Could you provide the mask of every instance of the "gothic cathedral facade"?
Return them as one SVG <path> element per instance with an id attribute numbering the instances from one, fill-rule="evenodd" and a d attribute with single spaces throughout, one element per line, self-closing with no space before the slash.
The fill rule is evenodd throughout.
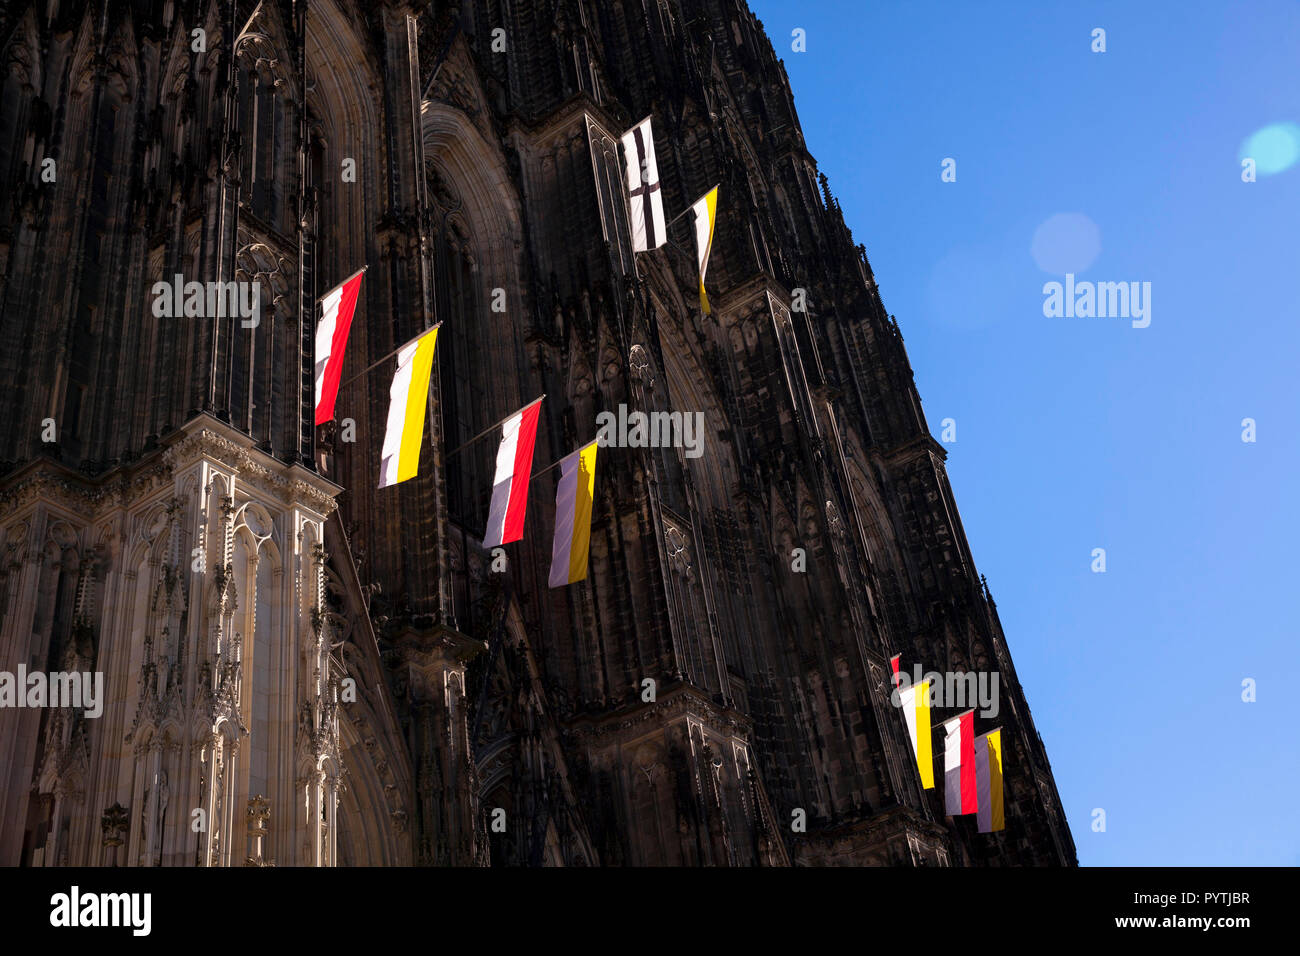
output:
<path id="1" fill-rule="evenodd" d="M 0 707 L 0 865 L 1074 865 L 1074 843 L 990 594 L 972 561 L 938 444 L 926 425 L 900 331 L 804 142 L 783 64 L 742 0 L 14 0 L 0 18 L 0 671 L 102 673 L 102 713 L 67 707 Z M 601 449 L 586 581 L 548 589 L 555 475 L 537 477 L 523 540 L 496 554 L 482 546 L 495 449 L 471 439 L 542 393 L 538 467 L 591 440 L 601 411 L 703 413 L 700 455 L 669 447 Z M 944 812 L 943 789 L 922 790 L 905 722 L 890 701 L 890 658 L 907 669 L 1000 675 L 1002 729 L 1006 827 L 990 834 Z M 707 315 L 700 307 L 689 219 L 670 224 L 671 246 L 633 255 L 618 137 L 651 115 L 668 216 L 719 186 Z M 377 489 L 390 376 L 362 372 L 433 322 L 442 322 L 418 478 Z M 313 334 L 322 293 L 367 265 L 333 424 L 313 424 Z M 258 283 L 261 317 L 156 315 L 149 289 L 173 280 Z"/>

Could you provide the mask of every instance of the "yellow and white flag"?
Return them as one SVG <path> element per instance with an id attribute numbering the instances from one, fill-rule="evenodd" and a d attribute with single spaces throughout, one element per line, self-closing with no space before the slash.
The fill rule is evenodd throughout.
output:
<path id="1" fill-rule="evenodd" d="M 560 461 L 561 475 L 557 489 L 555 527 L 552 560 L 549 577 L 549 587 L 554 588 L 584 580 L 587 576 L 597 443 L 595 440 Z"/>
<path id="2" fill-rule="evenodd" d="M 417 476 L 419 456 L 438 326 L 434 326 L 401 349 L 398 354 L 398 367 L 390 389 L 390 406 L 382 452 L 380 489 Z"/>
<path id="3" fill-rule="evenodd" d="M 975 738 L 974 744 L 978 803 L 977 818 L 978 832 L 992 832 L 1004 829 L 1003 785 L 1002 768 L 1002 749 L 999 728 Z"/>
<path id="4" fill-rule="evenodd" d="M 710 254 L 716 216 L 717 188 L 716 186 L 692 206 L 697 244 L 700 301 L 704 314 L 711 314 L 704 283 L 708 259 Z"/>
<path id="5" fill-rule="evenodd" d="M 934 785 L 934 765 L 932 749 L 932 732 L 930 724 L 930 691 L 928 679 L 898 690 L 900 704 L 907 726 L 923 789 L 932 789 Z"/>

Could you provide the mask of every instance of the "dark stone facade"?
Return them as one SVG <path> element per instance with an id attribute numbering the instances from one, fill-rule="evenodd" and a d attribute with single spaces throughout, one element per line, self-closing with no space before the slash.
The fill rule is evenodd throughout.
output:
<path id="1" fill-rule="evenodd" d="M 211 422 L 232 459 L 274 462 L 341 486 L 324 531 L 323 631 L 336 637 L 325 671 L 357 678 L 363 706 L 342 712 L 341 764 L 370 781 L 340 804 L 338 863 L 1074 865 L 1074 844 L 991 598 L 974 566 L 944 469 L 945 450 L 929 434 L 897 321 L 885 311 L 870 266 L 805 145 L 784 68 L 742 0 L 469 0 L 465 3 L 329 0 L 193 0 L 12 1 L 0 22 L 0 525 L 27 513 L 53 481 L 89 504 L 63 562 L 42 631 L 11 625 L 3 666 L 34 655 L 58 662 L 74 643 L 106 673 L 128 670 L 100 641 L 116 610 L 96 593 L 118 554 L 93 519 L 107 496 L 130 503 L 189 422 Z M 444 455 L 544 391 L 535 471 L 595 436 L 597 413 L 618 408 L 704 413 L 704 455 L 688 459 L 672 448 L 600 450 L 588 580 L 563 589 L 546 588 L 556 473 L 534 480 L 525 535 L 500 573 L 481 546 L 495 451 L 490 440 Z M 1005 744 L 1006 831 L 977 835 L 973 818 L 944 818 L 941 790 L 921 791 L 901 717 L 888 701 L 891 654 L 930 670 L 1000 672 L 1001 725 Z M 391 362 L 343 388 L 336 413 L 356 428 L 312 427 L 312 337 L 318 297 L 362 264 L 370 265 L 347 352 L 345 381 L 434 321 L 443 322 L 420 477 L 376 491 Z M 669 229 L 679 248 L 631 255 L 617 136 L 651 114 L 668 218 L 719 184 L 718 222 L 708 274 L 711 317 L 699 309 L 688 218 Z M 0 750 L 27 747 L 3 783 L 33 794 L 9 809 L 29 822 L 0 847 L 0 863 L 32 862 L 31 849 L 63 825 L 36 774 L 59 728 L 50 720 L 0 731 Z M 148 289 L 177 273 L 196 281 L 259 280 L 263 320 L 155 318 Z M 27 525 L 14 522 L 0 585 L 0 612 L 17 614 Z M 85 784 L 85 816 L 97 824 L 113 789 Z M 80 747 L 91 778 L 108 742 L 89 728 Z M 387 832 L 391 853 L 367 857 L 359 833 Z M 45 420 L 57 422 L 58 441 L 41 440 Z"/>

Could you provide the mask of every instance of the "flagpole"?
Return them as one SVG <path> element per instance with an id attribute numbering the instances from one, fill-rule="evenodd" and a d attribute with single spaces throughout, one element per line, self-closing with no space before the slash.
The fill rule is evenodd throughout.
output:
<path id="1" fill-rule="evenodd" d="M 529 480 L 535 479 L 553 470 L 574 454 L 588 447 L 593 442 L 587 442 L 573 452 L 565 456 L 543 469 L 531 475 Z M 598 441 L 598 439 L 593 439 L 593 441 Z"/>
<path id="2" fill-rule="evenodd" d="M 442 323 L 439 322 L 423 331 L 413 338 L 404 343 L 380 358 L 359 373 L 340 384 L 339 390 L 354 381 L 363 376 L 376 367 L 425 335 L 434 330 L 440 328 Z"/>
<path id="3" fill-rule="evenodd" d="M 530 476 L 530 481 L 539 477 L 553 470 L 561 464 L 565 460 L 562 458 L 538 472 Z"/>
<path id="4" fill-rule="evenodd" d="M 707 190 L 699 199 L 690 204 L 672 219 L 665 224 L 665 230 L 684 216 L 687 212 L 691 212 L 699 202 L 707 197 L 709 193 L 718 188 L 719 184 Z"/>
<path id="5" fill-rule="evenodd" d="M 326 298 L 329 294 L 345 285 L 357 276 L 364 273 L 368 270 L 368 264 L 347 277 L 318 298 L 322 299 Z"/>
<path id="6" fill-rule="evenodd" d="M 939 722 L 931 725 L 932 730 L 942 727 L 946 724 L 954 720 L 956 720 L 968 714 L 973 714 L 975 711 L 974 707 Z"/>
<path id="7" fill-rule="evenodd" d="M 684 216 L 688 212 L 692 212 L 695 204 L 690 204 L 685 209 L 670 220 L 665 225 L 665 231 L 673 224 Z"/>
<path id="8" fill-rule="evenodd" d="M 635 123 L 625 131 L 617 137 L 617 144 L 623 149 L 625 159 L 628 154 L 628 149 L 622 139 L 632 133 L 648 121 L 653 119 L 653 112 L 641 120 Z M 611 135 L 611 139 L 615 138 Z"/>
<path id="9" fill-rule="evenodd" d="M 455 449 L 447 453 L 443 456 L 445 460 L 455 455 L 467 447 L 495 430 L 508 419 L 540 402 L 546 397 L 544 392 L 543 395 L 488 427 L 481 432 L 464 442 Z"/>

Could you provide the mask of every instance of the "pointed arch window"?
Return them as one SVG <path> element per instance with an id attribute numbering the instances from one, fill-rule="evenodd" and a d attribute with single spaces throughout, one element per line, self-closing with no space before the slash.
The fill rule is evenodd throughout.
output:
<path id="1" fill-rule="evenodd" d="M 619 159 L 617 141 L 588 115 L 586 119 L 593 172 L 601 220 L 602 233 L 621 272 L 626 275 L 633 271 L 633 259 L 622 168 Z"/>
<path id="2" fill-rule="evenodd" d="M 292 131 L 296 129 L 296 102 L 287 92 L 291 88 L 271 70 L 274 59 L 241 57 L 238 74 L 239 101 L 237 106 L 241 148 L 240 163 L 240 205 L 254 217 L 276 231 L 287 234 L 293 231 L 283 183 L 294 181 Z"/>
<path id="3" fill-rule="evenodd" d="M 490 423 L 491 410 L 485 386 L 491 381 L 491 372 L 483 366 L 486 345 L 483 326 L 489 313 L 480 284 L 480 272 L 467 230 L 461 220 L 449 210 L 444 215 L 435 246 L 437 320 L 444 322 L 449 334 L 440 337 L 437 358 L 439 366 L 444 447 L 452 449 L 461 447 Z M 448 515 L 455 522 L 471 532 L 480 533 L 490 500 L 495 448 L 489 440 L 472 444 L 447 462 Z"/>

